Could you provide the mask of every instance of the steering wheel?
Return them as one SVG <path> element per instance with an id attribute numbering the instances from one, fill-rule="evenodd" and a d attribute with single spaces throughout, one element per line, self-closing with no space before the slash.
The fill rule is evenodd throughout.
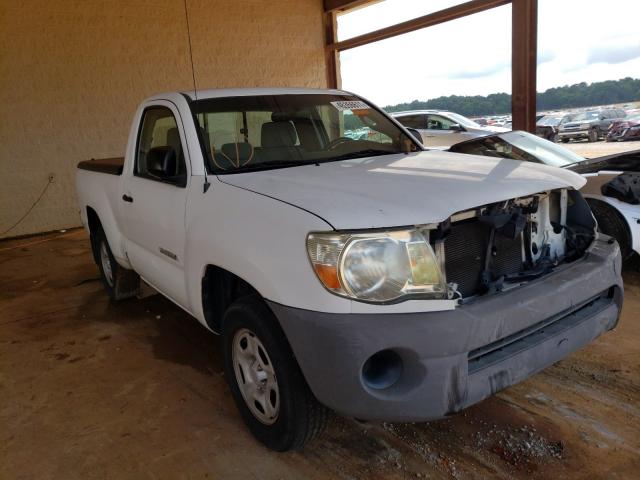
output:
<path id="1" fill-rule="evenodd" d="M 333 150 L 343 143 L 354 141 L 352 138 L 342 136 L 335 139 L 331 141 L 325 146 L 325 150 Z"/>

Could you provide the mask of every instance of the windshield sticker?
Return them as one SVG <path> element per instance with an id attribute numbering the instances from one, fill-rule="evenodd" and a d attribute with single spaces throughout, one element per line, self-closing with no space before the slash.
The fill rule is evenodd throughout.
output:
<path id="1" fill-rule="evenodd" d="M 340 111 L 350 110 L 354 111 L 355 110 L 368 110 L 371 108 L 367 104 L 361 101 L 334 101 L 330 102 L 334 107 Z"/>

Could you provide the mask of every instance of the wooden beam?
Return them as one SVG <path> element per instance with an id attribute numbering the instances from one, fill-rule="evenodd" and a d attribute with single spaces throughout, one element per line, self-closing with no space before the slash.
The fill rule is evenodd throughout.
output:
<path id="1" fill-rule="evenodd" d="M 323 0 L 324 11 L 327 12 L 333 11 L 340 12 L 361 7 L 371 3 L 375 3 L 381 0 Z"/>
<path id="2" fill-rule="evenodd" d="M 339 52 L 336 50 L 330 50 L 325 50 L 326 80 L 327 88 L 340 88 L 341 80 L 339 66 Z M 331 11 L 324 14 L 325 44 L 331 44 L 335 42 L 337 38 L 337 14 L 335 11 Z"/>
<path id="3" fill-rule="evenodd" d="M 512 124 L 514 130 L 523 130 L 535 133 L 537 62 L 537 0 L 512 0 Z"/>
<path id="4" fill-rule="evenodd" d="M 487 10 L 493 8 L 511 3 L 511 0 L 473 0 L 462 4 L 404 22 L 387 27 L 339 42 L 330 43 L 326 46 L 327 50 L 341 51 L 361 46 L 414 31 Z"/>

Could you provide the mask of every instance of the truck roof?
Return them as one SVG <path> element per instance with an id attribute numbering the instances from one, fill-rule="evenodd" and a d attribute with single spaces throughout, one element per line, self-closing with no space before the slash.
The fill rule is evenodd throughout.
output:
<path id="1" fill-rule="evenodd" d="M 306 94 L 326 94 L 351 95 L 351 93 L 343 90 L 331 89 L 301 88 L 286 88 L 275 87 L 271 88 L 229 88 L 215 89 L 197 90 L 197 95 L 191 90 L 177 91 L 160 93 L 152 96 L 147 100 L 162 99 L 178 94 L 187 96 L 193 100 L 198 99 L 198 100 L 214 98 L 227 97 L 266 95 Z"/>
<path id="2" fill-rule="evenodd" d="M 427 114 L 431 113 L 436 114 L 446 114 L 451 112 L 447 110 L 427 109 L 419 109 L 417 110 L 411 110 L 394 112 L 390 112 L 390 115 L 395 116 L 402 116 L 416 114 Z"/>

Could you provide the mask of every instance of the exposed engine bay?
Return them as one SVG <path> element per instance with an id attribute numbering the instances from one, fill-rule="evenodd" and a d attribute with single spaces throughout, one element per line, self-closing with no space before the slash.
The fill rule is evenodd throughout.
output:
<path id="1" fill-rule="evenodd" d="M 599 230 L 617 240 L 620 245 L 623 258 L 627 260 L 634 252 L 640 254 L 640 166 L 640 150 L 618 153 L 601 157 L 586 159 L 565 148 L 534 136 L 526 132 L 514 131 L 464 141 L 454 145 L 448 150 L 452 152 L 533 162 L 567 169 L 582 175 L 588 181 L 580 190 L 588 202 L 598 223 Z"/>
<path id="2" fill-rule="evenodd" d="M 466 302 L 478 296 L 507 290 L 547 274 L 559 265 L 581 258 L 595 237 L 596 223 L 586 202 L 580 193 L 574 190 L 561 189 L 483 206 L 455 214 L 430 231 L 429 240 L 435 252 L 442 271 L 445 275 L 450 297 Z"/>

